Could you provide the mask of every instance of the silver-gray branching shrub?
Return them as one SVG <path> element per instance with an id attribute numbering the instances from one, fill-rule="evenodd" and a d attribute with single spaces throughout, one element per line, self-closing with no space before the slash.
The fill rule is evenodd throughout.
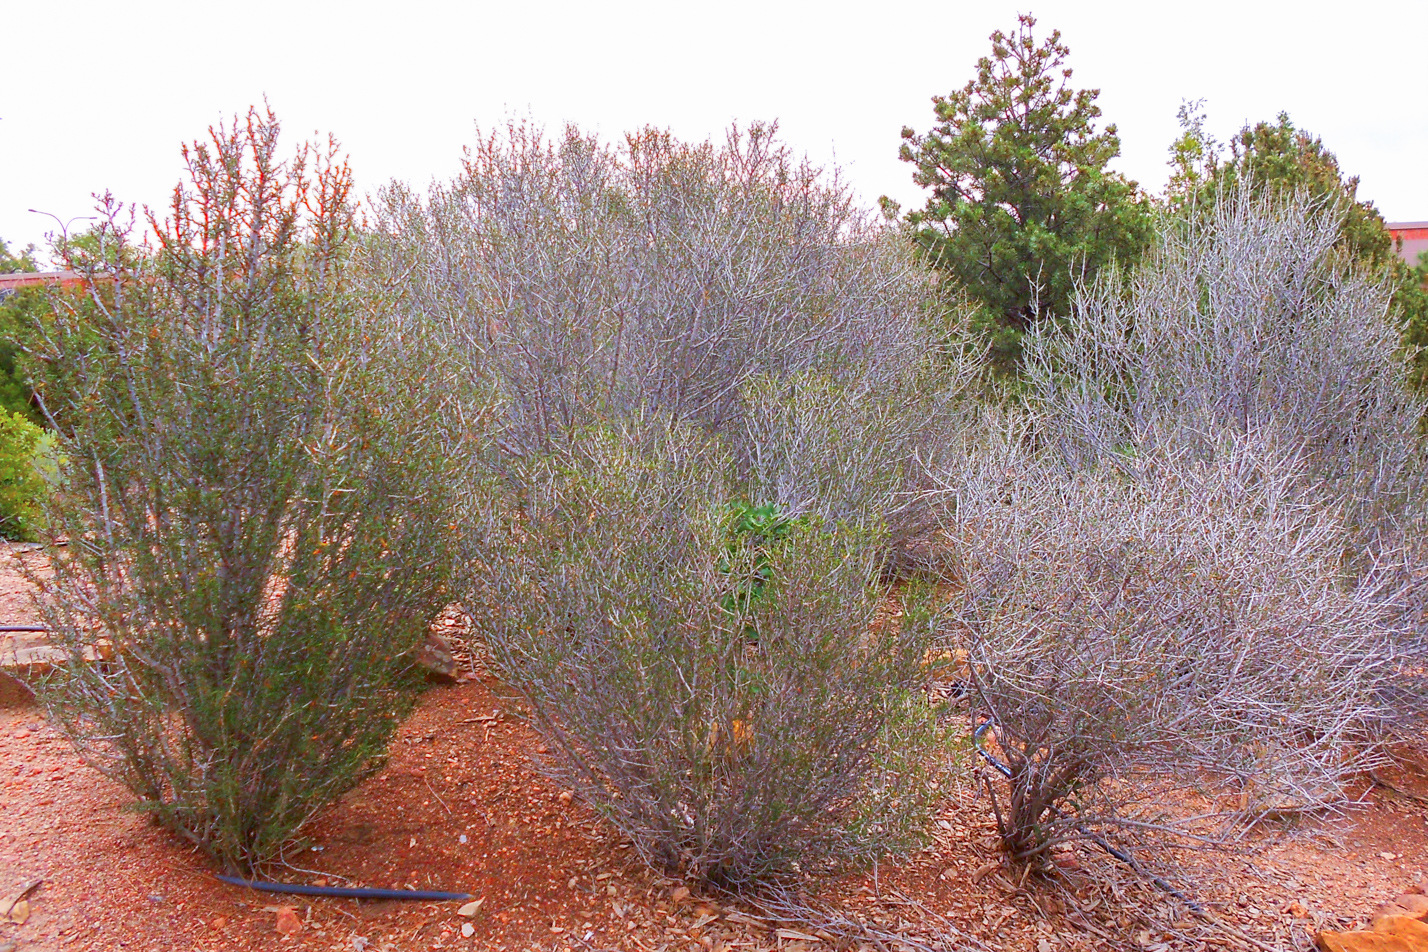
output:
<path id="1" fill-rule="evenodd" d="M 1424 437 L 1428 401 L 1409 384 L 1411 367 L 1388 309 L 1393 286 L 1387 275 L 1368 273 L 1333 249 L 1341 228 L 1340 214 L 1302 195 L 1253 199 L 1251 183 L 1215 196 L 1213 207 L 1167 224 L 1146 268 L 1083 291 L 1062 333 L 1038 333 L 1029 347 L 1028 376 L 1043 413 L 1038 435 L 1070 465 L 1122 465 L 1133 458 L 1149 463 L 1186 454 L 1207 461 L 1235 437 L 1253 434 L 1293 461 L 1303 493 L 1336 509 L 1350 534 L 1344 550 L 1347 570 L 1393 610 L 1394 650 L 1403 658 L 1398 677 L 1381 687 L 1396 698 L 1385 726 L 1397 731 L 1414 712 L 1428 712 L 1428 692 L 1419 673 L 1428 648 L 1428 551 L 1423 544 L 1428 517 Z"/>
<path id="2" fill-rule="evenodd" d="M 524 125 L 478 141 L 461 176 L 422 199 L 399 187 L 388 190 L 365 261 L 391 298 L 393 320 L 444 340 L 442 431 L 462 473 L 465 602 L 505 681 L 520 694 L 552 750 L 549 767 L 622 829 L 654 864 L 731 888 L 795 871 L 868 858 L 909 844 L 927 810 L 937 734 L 916 691 L 929 628 L 874 626 L 888 553 L 905 554 L 927 535 L 924 454 L 949 444 L 958 422 L 966 370 L 941 350 L 944 336 L 924 310 L 927 276 L 891 228 L 856 208 L 839 182 L 793 161 L 765 126 L 715 144 L 687 145 L 648 129 L 611 148 L 570 128 L 555 142 Z M 735 509 L 781 526 L 765 546 L 728 524 Z"/>
<path id="3" fill-rule="evenodd" d="M 1212 215 L 1164 223 L 1161 243 L 1137 271 L 1084 288 L 1063 324 L 1027 337 L 1026 372 L 1031 399 L 1023 425 L 948 476 L 951 575 L 961 592 L 949 610 L 949 634 L 967 648 L 979 703 L 995 721 L 996 745 L 1012 774 L 997 796 L 1003 835 L 1013 857 L 1037 861 L 1062 838 L 1170 831 L 1217 839 L 1226 822 L 1341 803 L 1345 777 L 1373 762 L 1374 729 L 1385 712 L 1382 689 L 1394 669 L 1394 640 L 1401 626 L 1402 539 L 1419 517 L 1422 403 L 1409 394 L 1382 283 L 1343 266 L 1331 253 L 1338 222 L 1303 199 L 1255 201 L 1242 192 L 1222 196 Z M 1161 804 L 1198 799 L 1204 814 L 1189 824 Z"/>
<path id="4" fill-rule="evenodd" d="M 928 276 L 893 229 L 855 206 L 847 189 L 819 170 L 794 161 L 767 126 L 731 134 L 724 146 L 682 144 L 665 133 L 646 129 L 613 149 L 571 128 L 553 142 L 526 125 L 482 138 L 468 154 L 463 174 L 423 198 L 397 186 L 385 192 L 370 258 L 373 279 L 393 289 L 393 320 L 436 329 L 445 339 L 447 412 L 454 458 L 514 459 L 563 449 L 582 427 L 650 412 L 723 435 L 758 500 L 833 520 L 863 518 L 885 525 L 893 551 L 900 554 L 926 533 L 923 511 L 909 502 L 925 489 L 923 455 L 946 444 L 959 425 L 962 387 L 972 363 L 942 353 L 945 336 L 926 312 Z M 495 395 L 494 440 L 485 444 L 485 423 Z"/>
<path id="5" fill-rule="evenodd" d="M 976 708 L 992 719 L 995 751 L 1011 774 L 990 784 L 1006 849 L 1017 861 L 1043 863 L 1058 842 L 1097 836 L 1128 842 L 1188 836 L 1216 842 L 1238 821 L 1312 810 L 1342 802 L 1344 778 L 1372 763 L 1371 729 L 1382 708 L 1377 689 L 1391 667 L 1384 634 L 1389 612 L 1371 591 L 1350 585 L 1340 566 L 1350 536 L 1330 506 L 1304 498 L 1294 463 L 1265 445 L 1240 439 L 1207 462 L 1188 457 L 1137 478 L 1110 467 L 1073 473 L 1039 461 L 1003 457 L 962 471 L 949 542 L 957 594 L 947 608 L 946 632 L 967 653 Z"/>
<path id="6" fill-rule="evenodd" d="M 43 585 L 42 614 L 73 659 L 44 689 L 42 698 L 87 761 L 128 788 L 142 809 L 234 870 L 246 872 L 281 857 L 309 819 L 374 768 L 413 694 L 412 655 L 441 605 L 449 566 L 446 489 L 429 447 L 405 425 L 416 415 L 384 325 L 362 309 L 346 275 L 353 222 L 350 172 L 331 147 L 280 160 L 274 116 L 254 111 L 183 151 L 191 180 L 178 188 L 154 249 L 129 245 L 113 202 L 104 208 L 102 261 L 110 273 L 92 275 L 83 298 L 60 300 L 52 321 L 36 328 L 40 395 L 69 463 L 52 526 L 71 541 Z"/>
<path id="7" fill-rule="evenodd" d="M 1296 459 L 1306 491 L 1338 506 L 1365 553 L 1394 545 L 1420 514 L 1423 482 L 1423 398 L 1408 389 L 1408 366 L 1387 309 L 1392 289 L 1382 275 L 1364 273 L 1333 252 L 1342 221 L 1332 209 L 1318 207 L 1306 196 L 1254 199 L 1248 186 L 1218 196 L 1213 210 L 1163 222 L 1159 241 L 1144 267 L 1082 290 L 1062 327 L 1045 326 L 1027 340 L 1027 380 L 1041 410 L 1038 436 L 1073 467 L 1113 463 L 1126 458 L 1213 458 L 1230 435 L 1262 434 Z"/>
<path id="8" fill-rule="evenodd" d="M 563 452 L 534 455 L 518 463 L 519 477 L 487 494 L 488 557 L 475 568 L 476 614 L 502 676 L 518 690 L 551 750 L 548 768 L 629 836 L 648 861 L 670 872 L 729 889 L 875 859 L 919 842 L 939 795 L 941 733 L 925 702 L 923 662 L 932 630 L 914 598 L 901 621 L 877 618 L 886 597 L 876 527 L 781 515 L 775 507 L 730 506 L 738 497 L 731 456 L 719 440 L 681 423 L 646 419 L 583 430 Z"/>

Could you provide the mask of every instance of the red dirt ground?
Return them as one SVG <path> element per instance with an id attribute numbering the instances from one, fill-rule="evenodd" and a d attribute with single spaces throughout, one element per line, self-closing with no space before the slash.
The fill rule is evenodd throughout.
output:
<path id="1" fill-rule="evenodd" d="M 394 952 L 411 949 L 687 950 L 877 948 L 871 938 L 819 937 L 817 923 L 775 920 L 752 905 L 739 909 L 675 892 L 679 885 L 643 868 L 624 839 L 538 773 L 539 739 L 504 711 L 487 680 L 430 689 L 401 731 L 385 768 L 320 816 L 304 854 L 291 857 L 290 882 L 431 888 L 474 893 L 485 901 L 471 919 L 457 915 L 458 903 L 368 903 L 267 895 L 217 882 L 205 857 L 126 809 L 126 792 L 82 764 L 34 704 L 13 701 L 0 709 L 0 897 L 41 878 L 24 924 L 0 922 L 0 952 L 71 949 L 213 950 L 270 949 Z M 998 862 L 988 810 L 969 779 L 939 822 L 937 844 L 901 863 L 820 886 L 818 900 L 841 914 L 904 936 L 916 948 L 1036 950 L 1245 948 L 1308 949 L 1315 929 L 1357 927 L 1382 902 L 1428 880 L 1428 810 L 1420 800 L 1377 787 L 1347 816 L 1262 835 L 1244 852 L 1185 857 L 1194 890 L 1219 925 L 1177 923 L 1141 915 L 1161 897 L 1131 878 L 1097 886 L 1072 869 L 1063 888 L 1017 886 Z M 0 552 L 0 624 L 21 624 L 33 619 L 12 553 Z M 302 927 L 292 936 L 278 933 L 279 907 L 294 909 Z M 1084 853 L 1067 865 L 1104 868 L 1104 859 Z"/>

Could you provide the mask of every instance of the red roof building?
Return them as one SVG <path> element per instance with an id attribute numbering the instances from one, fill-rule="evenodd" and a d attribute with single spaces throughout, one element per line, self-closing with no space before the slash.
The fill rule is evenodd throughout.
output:
<path id="1" fill-rule="evenodd" d="M 1394 238 L 1400 257 L 1410 265 L 1416 265 L 1420 254 L 1428 250 L 1428 221 L 1388 223 L 1387 227 Z"/>
<path id="2" fill-rule="evenodd" d="M 21 272 L 0 274 L 0 301 L 22 288 L 39 285 L 57 285 L 63 287 L 78 287 L 84 284 L 84 274 L 74 271 L 56 271 L 52 272 Z"/>

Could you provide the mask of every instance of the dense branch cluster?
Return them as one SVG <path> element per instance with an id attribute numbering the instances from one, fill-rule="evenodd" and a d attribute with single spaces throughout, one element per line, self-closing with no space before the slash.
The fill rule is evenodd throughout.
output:
<path id="1" fill-rule="evenodd" d="M 43 613 L 73 658 L 43 696 L 85 757 L 132 790 L 142 809 L 244 873 L 282 858 L 312 816 L 375 767 L 417 688 L 412 661 L 435 616 L 456 601 L 472 616 L 471 642 L 547 742 L 545 767 L 627 835 L 651 864 L 729 889 L 862 863 L 916 846 L 966 757 L 966 725 L 1005 771 L 985 783 L 1010 858 L 1039 867 L 1066 841 L 1219 843 L 1234 826 L 1343 804 L 1348 777 L 1376 761 L 1408 654 L 1424 644 L 1423 399 L 1412 390 L 1385 275 L 1342 253 L 1344 207 L 1237 183 L 1152 219 L 1128 183 L 1103 170 L 1117 142 L 1092 128 L 1094 94 L 1068 88 L 1058 36 L 1038 47 L 1026 17 L 964 90 L 938 102 L 940 128 L 908 147 L 935 199 L 909 226 L 861 212 L 838 179 L 791 158 L 768 125 L 696 145 L 647 129 L 612 147 L 569 127 L 556 139 L 520 122 L 478 139 L 458 177 L 422 195 L 393 184 L 358 219 L 349 172 L 333 144 L 281 160 L 276 119 L 256 111 L 184 151 L 188 175 L 150 245 L 132 243 L 117 202 L 69 260 L 89 275 L 83 295 L 56 291 L 26 338 L 34 391 L 62 455 L 48 527 L 73 543 L 43 586 Z M 1016 387 L 988 377 L 978 324 L 992 306 L 1016 335 Z M 1051 196 L 1036 208 L 1000 191 L 1031 182 Z M 946 658 L 962 685 L 935 691 Z"/>

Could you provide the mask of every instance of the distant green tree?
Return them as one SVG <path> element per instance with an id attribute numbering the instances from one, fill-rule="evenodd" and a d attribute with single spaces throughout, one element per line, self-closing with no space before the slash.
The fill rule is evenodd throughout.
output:
<path id="1" fill-rule="evenodd" d="M 1412 356 L 1414 382 L 1421 389 L 1428 389 L 1428 250 L 1420 254 L 1415 267 L 1401 261 L 1394 261 L 1396 288 L 1391 306 L 1402 330 L 1405 347 Z"/>
<path id="2" fill-rule="evenodd" d="M 10 251 L 8 243 L 0 238 L 0 274 L 19 272 L 33 272 L 39 270 L 34 256 L 37 248 L 31 243 L 16 254 Z"/>
<path id="3" fill-rule="evenodd" d="M 0 293 L 0 410 L 21 415 L 34 422 L 39 422 L 38 414 L 31 404 L 31 394 L 17 367 L 17 358 L 21 348 L 18 338 L 28 324 L 28 315 L 41 305 L 35 290 L 27 290 L 7 294 Z M 11 252 L 7 243 L 0 238 L 0 274 L 22 272 L 35 272 L 39 270 L 35 257 L 36 249 L 32 243 L 16 253 Z"/>
<path id="4" fill-rule="evenodd" d="M 1295 126 L 1287 113 L 1281 112 L 1276 121 L 1245 125 L 1228 143 L 1228 152 L 1206 132 L 1202 101 L 1182 104 L 1179 115 L 1183 135 L 1170 146 L 1172 173 L 1167 195 L 1172 208 L 1202 203 L 1218 189 L 1227 189 L 1241 180 L 1248 180 L 1256 197 L 1274 191 L 1305 191 L 1311 199 L 1331 205 L 1344 216 L 1339 246 L 1356 260 L 1373 269 L 1389 265 L 1394 256 L 1393 244 L 1382 215 L 1371 202 L 1357 198 L 1358 176 L 1345 177 L 1334 153 L 1327 149 L 1320 138 Z"/>
<path id="5" fill-rule="evenodd" d="M 1183 101 L 1176 114 L 1182 134 L 1171 144 L 1169 165 L 1172 171 L 1166 188 L 1166 203 L 1177 211 L 1190 203 L 1191 198 L 1198 198 L 1204 191 L 1208 183 L 1213 183 L 1221 163 L 1221 144 L 1205 128 L 1207 119 L 1203 99 Z"/>
<path id="6" fill-rule="evenodd" d="M 1182 134 L 1170 147 L 1171 178 L 1167 190 L 1167 206 L 1181 212 L 1211 207 L 1215 193 L 1228 190 L 1241 181 L 1248 181 L 1255 195 L 1300 191 L 1343 216 L 1338 248 L 1347 260 L 1372 272 L 1386 272 L 1396 289 L 1389 308 L 1402 330 L 1405 347 L 1413 356 L 1416 379 L 1421 387 L 1428 384 L 1428 293 L 1423 286 L 1428 277 L 1428 263 L 1414 267 L 1400 260 L 1384 218 L 1371 201 L 1357 198 L 1358 176 L 1345 176 L 1336 157 L 1316 135 L 1295 126 L 1287 113 L 1281 112 L 1275 121 L 1244 125 L 1228 144 L 1228 152 L 1206 132 L 1203 101 L 1185 102 L 1179 112 Z"/>
<path id="7" fill-rule="evenodd" d="M 1136 261 L 1150 237 L 1150 205 L 1135 184 L 1106 167 L 1121 151 L 1114 124 L 1097 131 L 1093 123 L 1102 114 L 1095 102 L 1100 90 L 1073 90 L 1069 84 L 1072 71 L 1062 66 L 1069 53 L 1056 30 L 1039 45 L 1033 34 L 1034 16 L 1021 15 L 1013 33 L 992 33 L 992 56 L 979 59 L 976 78 L 959 90 L 933 99 L 937 123 L 925 136 L 904 127 L 900 158 L 915 165 L 914 181 L 932 191 L 924 208 L 906 215 L 918 243 L 934 266 L 955 278 L 979 309 L 979 325 L 989 339 L 994 365 L 1011 371 L 1019 360 L 1022 334 L 1038 320 L 1065 313 L 1076 283 L 1115 260 Z M 884 208 L 894 214 L 897 206 L 884 199 Z"/>
<path id="8" fill-rule="evenodd" d="M 55 465 L 53 436 L 20 414 L 0 411 L 0 537 L 12 540 L 33 540 L 43 521 L 42 509 L 50 494 L 50 485 L 41 469 L 46 458 L 51 466 Z"/>

